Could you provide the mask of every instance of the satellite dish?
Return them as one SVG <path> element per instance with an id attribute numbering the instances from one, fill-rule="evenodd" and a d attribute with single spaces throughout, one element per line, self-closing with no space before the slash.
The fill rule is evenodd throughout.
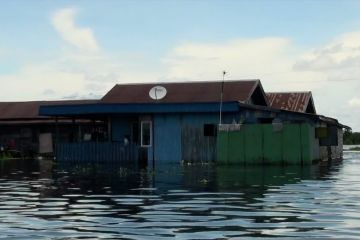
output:
<path id="1" fill-rule="evenodd" d="M 149 94 L 150 98 L 154 100 L 158 100 L 162 99 L 166 96 L 167 92 L 167 90 L 162 86 L 154 86 L 154 87 L 150 89 Z"/>

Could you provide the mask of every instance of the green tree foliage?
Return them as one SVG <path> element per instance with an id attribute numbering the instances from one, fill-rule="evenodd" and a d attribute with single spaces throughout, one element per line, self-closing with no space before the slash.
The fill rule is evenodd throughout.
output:
<path id="1" fill-rule="evenodd" d="M 348 130 L 349 131 L 345 131 L 344 134 L 343 138 L 345 146 L 346 145 L 352 145 L 356 144 L 356 145 L 360 144 L 360 132 L 352 132 Z"/>

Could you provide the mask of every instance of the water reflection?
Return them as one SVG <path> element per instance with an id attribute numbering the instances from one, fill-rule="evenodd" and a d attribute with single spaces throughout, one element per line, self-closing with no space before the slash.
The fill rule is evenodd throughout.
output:
<path id="1" fill-rule="evenodd" d="M 360 162 L 360 155 L 355 153 L 347 153 L 343 162 L 304 167 L 298 166 L 277 167 L 273 166 L 258 167 L 222 166 L 205 165 L 199 166 L 159 166 L 155 172 L 138 171 L 117 166 L 61 166 L 45 160 L 39 161 L 2 161 L 0 167 L 0 230 L 5 238 L 11 237 L 29 239 L 67 238 L 76 239 L 92 238 L 151 239 L 171 239 L 175 237 L 183 239 L 223 239 L 243 237 L 289 237 L 357 238 L 360 234 L 358 213 L 360 209 L 359 196 L 358 166 Z"/>

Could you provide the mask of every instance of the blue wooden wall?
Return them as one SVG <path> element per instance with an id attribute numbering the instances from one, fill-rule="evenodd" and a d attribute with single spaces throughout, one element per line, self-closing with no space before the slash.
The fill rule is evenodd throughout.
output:
<path id="1" fill-rule="evenodd" d="M 177 114 L 164 114 L 162 115 L 155 115 L 153 120 L 154 124 L 154 147 L 156 163 L 178 163 L 182 160 L 181 157 L 181 116 Z"/>
<path id="2" fill-rule="evenodd" d="M 129 117 L 123 116 L 115 116 L 111 118 L 112 131 L 112 141 L 117 142 L 123 142 L 124 140 L 124 136 L 126 135 L 130 135 L 131 133 L 131 121 Z"/>
<path id="3" fill-rule="evenodd" d="M 154 156 L 156 164 L 171 163 L 178 163 L 182 160 L 189 160 L 184 158 L 184 149 L 181 147 L 185 145 L 181 142 L 188 139 L 182 139 L 184 134 L 184 129 L 189 129 L 191 134 L 196 134 L 190 140 L 195 142 L 192 143 L 195 155 L 204 159 L 197 159 L 200 161 L 208 159 L 213 159 L 216 155 L 211 151 L 207 151 L 207 149 L 212 146 L 210 137 L 203 137 L 203 130 L 204 124 L 213 124 L 217 125 L 219 122 L 219 113 L 178 113 L 176 114 L 157 114 L 153 116 L 154 132 L 154 146 L 148 149 L 148 153 L 149 165 L 151 165 Z M 234 121 L 238 122 L 240 118 L 239 113 L 227 113 L 223 115 L 223 123 L 230 123 Z M 195 148 L 207 148 L 204 150 L 210 154 L 206 154 L 200 149 Z M 214 155 L 213 157 L 206 155 Z"/>

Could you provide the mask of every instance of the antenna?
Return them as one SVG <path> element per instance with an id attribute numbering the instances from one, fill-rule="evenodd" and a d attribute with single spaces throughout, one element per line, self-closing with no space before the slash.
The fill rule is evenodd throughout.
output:
<path id="1" fill-rule="evenodd" d="M 225 71 L 221 72 L 223 73 L 223 77 L 221 85 L 220 103 L 219 118 L 219 125 L 223 124 L 222 123 L 222 113 L 223 97 L 224 81 L 225 75 L 228 73 Z"/>

